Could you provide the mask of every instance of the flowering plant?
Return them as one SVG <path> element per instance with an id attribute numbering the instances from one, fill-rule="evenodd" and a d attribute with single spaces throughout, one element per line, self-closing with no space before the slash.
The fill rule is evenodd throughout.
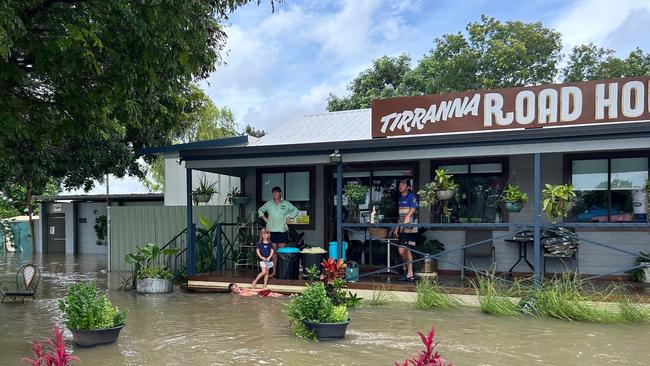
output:
<path id="1" fill-rule="evenodd" d="M 407 359 L 400 363 L 396 362 L 395 365 L 400 366 L 452 366 L 451 364 L 443 360 L 440 355 L 435 349 L 439 342 L 434 342 L 435 328 L 433 325 L 431 329 L 426 336 L 422 333 L 418 332 L 425 347 L 425 350 L 421 351 L 418 356 L 412 359 Z"/>
<path id="2" fill-rule="evenodd" d="M 40 341 L 32 342 L 32 348 L 31 348 L 35 358 L 32 359 L 25 357 L 23 361 L 33 366 L 71 366 L 73 361 L 80 361 L 77 357 L 70 355 L 67 350 L 63 338 L 63 332 L 56 325 L 54 329 L 55 339 L 44 338 Z"/>

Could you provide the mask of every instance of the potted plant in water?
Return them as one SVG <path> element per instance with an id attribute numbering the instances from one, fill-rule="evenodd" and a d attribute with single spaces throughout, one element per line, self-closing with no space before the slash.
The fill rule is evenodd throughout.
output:
<path id="1" fill-rule="evenodd" d="M 316 338 L 319 340 L 334 340 L 344 338 L 348 324 L 351 322 L 346 305 L 335 306 L 327 294 L 325 286 L 322 282 L 315 282 L 306 285 L 302 293 L 298 296 L 293 298 L 287 306 L 286 312 L 294 328 L 296 335 L 312 339 Z"/>
<path id="2" fill-rule="evenodd" d="M 522 207 L 528 202 L 528 198 L 527 194 L 521 191 L 517 185 L 508 184 L 505 190 L 503 190 L 501 198 L 505 203 L 506 209 L 510 212 L 517 212 L 521 211 Z"/>
<path id="3" fill-rule="evenodd" d="M 162 249 L 156 244 L 149 243 L 143 247 L 136 246 L 137 252 L 128 254 L 124 257 L 127 262 L 135 265 L 135 269 L 137 280 L 136 287 L 138 293 L 168 293 L 173 291 L 172 280 L 173 276 L 170 270 L 164 266 L 157 265 L 159 256 L 175 255 L 179 249 L 168 248 Z"/>
<path id="4" fill-rule="evenodd" d="M 250 198 L 251 197 L 245 196 L 243 195 L 239 187 L 235 187 L 227 194 L 225 203 L 229 203 L 239 207 L 243 207 L 244 206 L 249 202 Z"/>
<path id="5" fill-rule="evenodd" d="M 199 180 L 199 185 L 192 190 L 192 194 L 195 204 L 201 203 L 206 203 L 210 200 L 213 195 L 217 193 L 216 186 L 217 182 L 207 183 L 207 179 L 204 174 Z"/>
<path id="6" fill-rule="evenodd" d="M 575 192 L 573 190 L 573 186 L 569 184 L 563 185 L 556 185 L 546 184 L 542 192 L 542 209 L 553 224 L 557 223 L 558 219 L 567 217 L 576 196 Z"/>
<path id="7" fill-rule="evenodd" d="M 98 293 L 95 282 L 88 283 L 77 283 L 69 287 L 66 296 L 61 300 L 59 300 L 59 308 L 63 313 L 66 325 L 73 335 L 73 340 L 75 344 L 85 347 L 115 342 L 126 322 L 126 313 L 114 306 L 105 294 Z"/>

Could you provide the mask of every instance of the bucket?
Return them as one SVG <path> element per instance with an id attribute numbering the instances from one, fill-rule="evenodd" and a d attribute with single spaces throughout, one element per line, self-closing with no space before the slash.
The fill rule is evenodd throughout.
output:
<path id="1" fill-rule="evenodd" d="M 349 282 L 358 282 L 359 280 L 359 264 L 353 261 L 349 261 L 348 263 L 347 261 L 345 272 L 346 276 L 346 280 Z"/>
<path id="2" fill-rule="evenodd" d="M 341 258 L 341 256 L 344 261 L 346 260 L 346 255 L 348 244 L 346 241 L 342 242 L 342 256 L 339 255 L 338 250 L 338 243 L 335 241 L 333 241 L 329 243 L 329 257 L 334 259 L 337 260 Z"/>

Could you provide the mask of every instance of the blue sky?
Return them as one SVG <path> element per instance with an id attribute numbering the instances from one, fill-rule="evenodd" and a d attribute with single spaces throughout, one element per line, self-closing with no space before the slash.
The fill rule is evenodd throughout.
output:
<path id="1" fill-rule="evenodd" d="M 343 95 L 350 80 L 371 64 L 372 60 L 383 55 L 410 54 L 414 63 L 432 48 L 434 39 L 446 33 L 462 32 L 469 21 L 478 21 L 482 13 L 503 20 L 541 21 L 544 26 L 558 30 L 563 34 L 563 44 L 566 52 L 573 46 L 590 42 L 616 50 L 622 57 L 637 46 L 650 52 L 650 35 L 646 32 L 650 20 L 650 0 L 586 0 L 578 1 L 544 0 L 514 1 L 463 0 L 447 1 L 429 0 L 383 1 L 377 0 L 297 1 L 287 0 L 272 13 L 269 1 L 263 0 L 259 6 L 252 4 L 239 9 L 231 16 L 226 27 L 228 39 L 222 65 L 201 85 L 217 106 L 231 107 L 241 128 L 247 124 L 269 131 L 304 114 L 323 112 L 329 92 Z M 133 178 L 111 182 L 111 193 L 133 193 L 147 191 Z M 102 193 L 105 188 L 97 186 L 92 192 Z"/>

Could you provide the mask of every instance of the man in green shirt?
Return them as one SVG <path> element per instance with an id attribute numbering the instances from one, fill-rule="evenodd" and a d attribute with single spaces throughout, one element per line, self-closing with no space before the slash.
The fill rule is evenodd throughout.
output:
<path id="1" fill-rule="evenodd" d="M 258 216 L 266 222 L 266 227 L 270 230 L 271 234 L 270 240 L 274 248 L 272 273 L 270 275 L 271 277 L 275 276 L 277 261 L 277 257 L 275 253 L 278 247 L 283 247 L 288 241 L 288 222 L 298 215 L 298 209 L 289 202 L 281 198 L 282 192 L 280 187 L 276 186 L 272 188 L 273 200 L 267 201 L 263 206 L 258 209 Z"/>

